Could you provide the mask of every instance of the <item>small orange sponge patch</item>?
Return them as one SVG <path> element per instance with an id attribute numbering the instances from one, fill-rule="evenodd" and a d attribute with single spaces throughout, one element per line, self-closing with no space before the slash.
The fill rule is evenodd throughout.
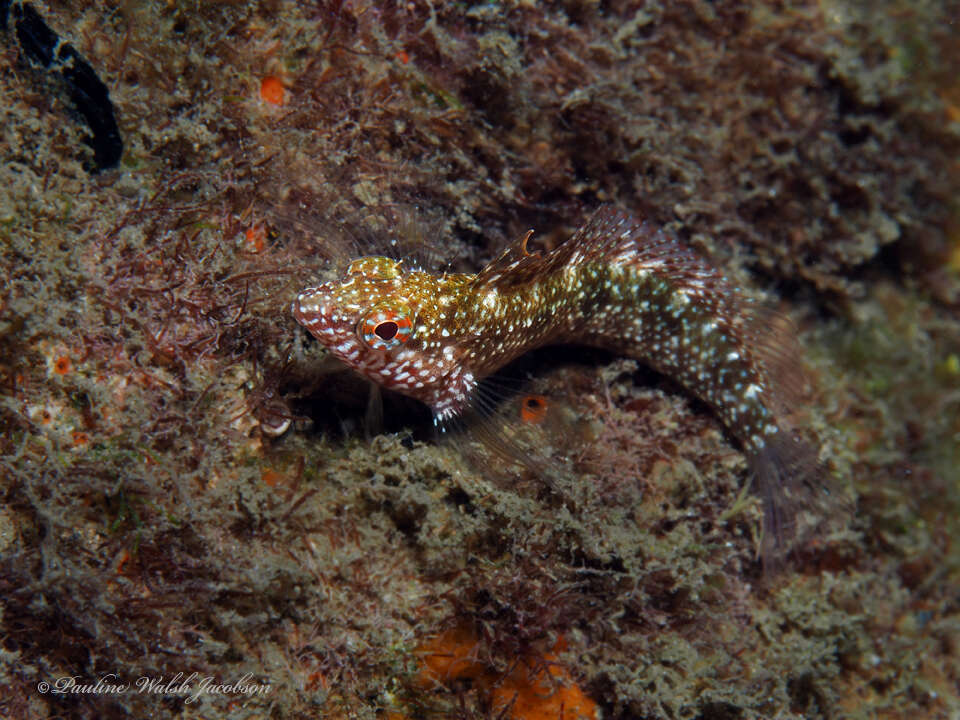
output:
<path id="1" fill-rule="evenodd" d="M 468 629 L 458 628 L 446 632 L 421 645 L 418 652 L 422 662 L 419 678 L 420 685 L 426 689 L 445 685 L 454 680 L 470 679 L 487 697 L 495 715 L 514 720 L 596 720 L 596 703 L 583 693 L 564 667 L 558 664 L 553 652 L 537 658 L 518 658 L 507 675 L 496 672 L 476 657 L 477 643 L 475 635 Z M 562 638 L 554 648 L 554 653 L 561 648 Z"/>
<path id="2" fill-rule="evenodd" d="M 270 75 L 263 78 L 260 87 L 260 96 L 263 101 L 270 104 L 278 106 L 284 104 L 286 97 L 286 90 L 281 80 L 278 77 Z"/>

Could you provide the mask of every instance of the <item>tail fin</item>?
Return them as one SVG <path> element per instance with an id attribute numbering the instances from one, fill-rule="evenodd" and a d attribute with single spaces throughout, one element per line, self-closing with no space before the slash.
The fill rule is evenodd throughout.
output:
<path id="1" fill-rule="evenodd" d="M 761 555 L 765 569 L 776 568 L 791 550 L 850 513 L 850 500 L 819 459 L 819 449 L 794 430 L 806 425 L 809 418 L 804 408 L 808 405 L 813 384 L 802 361 L 803 352 L 799 342 L 797 329 L 787 315 L 774 308 L 761 305 L 747 308 L 743 331 L 745 340 L 755 354 L 767 379 L 768 392 L 764 395 L 764 403 L 777 419 L 779 431 L 764 436 L 764 447 L 749 457 L 756 485 L 755 489 L 764 502 L 764 519 Z"/>
<path id="2" fill-rule="evenodd" d="M 761 554 L 764 567 L 768 569 L 775 568 L 784 560 L 789 551 L 839 516 L 849 512 L 849 502 L 819 460 L 815 447 L 794 433 L 784 429 L 765 438 L 765 446 L 750 457 L 750 463 L 755 479 L 757 491 L 764 503 L 764 518 Z"/>

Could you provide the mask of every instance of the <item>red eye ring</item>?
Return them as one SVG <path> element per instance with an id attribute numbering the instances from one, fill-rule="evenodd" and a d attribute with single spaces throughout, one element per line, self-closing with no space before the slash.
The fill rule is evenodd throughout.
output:
<path id="1" fill-rule="evenodd" d="M 376 307 L 365 315 L 358 324 L 357 331 L 359 338 L 370 348 L 378 350 L 387 350 L 407 341 L 413 332 L 413 323 L 411 315 L 408 309 L 402 306 L 385 305 Z"/>

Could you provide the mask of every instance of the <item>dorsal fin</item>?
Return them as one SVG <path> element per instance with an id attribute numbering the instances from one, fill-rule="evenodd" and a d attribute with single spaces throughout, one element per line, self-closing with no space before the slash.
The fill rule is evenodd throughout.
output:
<path id="1" fill-rule="evenodd" d="M 542 273 L 547 263 L 539 252 L 530 253 L 527 249 L 527 243 L 535 231 L 531 229 L 518 241 L 512 244 L 475 276 L 473 283 L 475 288 L 490 285 L 494 285 L 499 288 L 510 288 L 522 285 L 530 281 L 536 276 Z"/>
<path id="2" fill-rule="evenodd" d="M 615 263 L 620 262 L 635 264 L 664 264 L 677 273 L 678 278 L 700 279 L 720 275 L 695 252 L 671 236 L 660 231 L 647 222 L 611 205 L 604 205 L 594 212 L 583 226 L 562 245 L 545 257 L 538 252 L 530 253 L 526 246 L 533 231 L 528 232 L 522 239 L 508 248 L 474 278 L 475 289 L 491 284 L 502 290 L 515 289 L 528 283 L 538 276 L 552 273 L 568 265 L 576 266 L 595 261 Z"/>

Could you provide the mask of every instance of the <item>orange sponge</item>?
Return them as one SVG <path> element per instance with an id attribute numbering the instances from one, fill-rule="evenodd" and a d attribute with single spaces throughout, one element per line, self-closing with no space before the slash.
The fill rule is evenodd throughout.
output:
<path id="1" fill-rule="evenodd" d="M 563 638 L 558 641 L 552 652 L 537 658 L 519 657 L 506 675 L 496 672 L 477 657 L 478 640 L 469 628 L 456 628 L 438 635 L 422 645 L 418 653 L 423 659 L 418 681 L 422 687 L 429 688 L 445 685 L 453 680 L 470 679 L 488 698 L 495 715 L 517 720 L 596 720 L 596 703 L 582 692 L 565 668 L 557 664 L 554 653 L 562 649 Z"/>

